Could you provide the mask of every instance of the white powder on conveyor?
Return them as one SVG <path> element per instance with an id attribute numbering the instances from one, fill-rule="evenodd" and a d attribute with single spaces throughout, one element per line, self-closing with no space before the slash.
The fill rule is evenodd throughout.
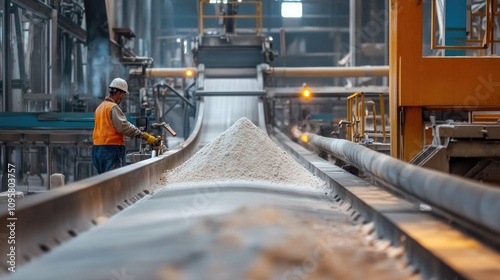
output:
<path id="1" fill-rule="evenodd" d="M 326 185 L 324 181 L 310 173 L 275 144 L 263 130 L 259 128 L 246 118 L 241 118 L 223 133 L 201 149 L 182 165 L 163 174 L 161 180 L 164 185 L 197 183 L 202 182 L 215 182 L 250 181 L 257 182 L 262 181 L 274 184 L 287 185 L 301 187 L 311 187 L 317 189 L 323 189 Z"/>

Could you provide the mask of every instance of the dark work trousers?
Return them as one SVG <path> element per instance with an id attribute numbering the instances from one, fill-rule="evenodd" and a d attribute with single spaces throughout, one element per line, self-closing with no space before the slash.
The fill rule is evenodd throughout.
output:
<path id="1" fill-rule="evenodd" d="M 121 167 L 125 165 L 125 154 L 126 150 L 124 145 L 98 145 L 93 147 L 92 154 L 92 158 L 93 164 L 96 168 L 98 173 L 101 174 L 108 171 Z"/>

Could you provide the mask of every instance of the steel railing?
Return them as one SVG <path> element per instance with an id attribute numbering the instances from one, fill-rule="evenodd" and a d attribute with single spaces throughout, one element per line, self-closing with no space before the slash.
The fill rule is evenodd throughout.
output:
<path id="1" fill-rule="evenodd" d="M 205 22 L 208 19 L 226 19 L 231 18 L 235 20 L 240 19 L 244 19 L 255 20 L 255 35 L 262 35 L 262 29 L 263 25 L 262 20 L 262 1 L 247 1 L 237 2 L 237 5 L 255 6 L 255 14 L 230 15 L 218 13 L 218 12 L 214 15 L 205 14 L 206 9 L 205 9 L 208 4 L 213 6 L 222 4 L 220 2 L 214 3 L 209 0 L 199 0 L 198 6 L 199 10 L 198 20 L 199 26 L 199 35 L 203 36 L 206 29 Z"/>
<path id="2" fill-rule="evenodd" d="M 358 92 L 347 97 L 347 111 L 346 134 L 346 138 L 347 140 L 356 142 L 366 137 L 366 106 L 371 104 L 371 110 L 373 121 L 374 136 L 377 132 L 377 111 L 375 102 L 370 100 L 364 100 L 367 94 L 362 92 Z M 380 104 L 381 128 L 381 135 L 385 144 L 387 136 L 386 130 L 384 98 L 382 94 L 378 94 Z M 379 137 L 375 137 L 377 141 Z"/>
<path id="3" fill-rule="evenodd" d="M 497 11 L 498 7 L 497 0 L 485 0 L 485 12 L 475 12 L 477 13 L 470 12 L 470 17 L 471 19 L 468 24 L 468 29 L 470 30 L 470 34 L 473 34 L 472 21 L 473 23 L 472 17 L 485 17 L 486 21 L 486 28 L 483 38 L 471 39 L 466 39 L 466 43 L 475 43 L 480 45 L 466 45 L 460 46 L 438 45 L 436 41 L 436 19 L 437 15 L 436 0 L 432 0 L 431 11 L 431 49 L 454 50 L 479 50 L 490 49 L 490 54 L 494 55 L 494 44 L 499 43 L 500 41 L 495 39 L 495 17 L 500 15 Z"/>

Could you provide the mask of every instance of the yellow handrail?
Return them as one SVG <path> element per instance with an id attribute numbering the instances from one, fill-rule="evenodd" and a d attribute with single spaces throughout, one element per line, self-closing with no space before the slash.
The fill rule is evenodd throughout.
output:
<path id="1" fill-rule="evenodd" d="M 375 102 L 370 100 L 365 102 L 365 93 L 361 92 L 357 92 L 347 97 L 347 115 L 346 138 L 347 140 L 357 142 L 365 137 L 365 124 L 366 120 L 365 118 L 366 114 L 365 111 L 367 105 L 371 105 L 373 121 L 374 131 L 375 133 L 377 130 L 377 111 Z M 379 94 L 381 123 L 383 143 L 385 143 L 387 139 L 385 117 L 385 110 L 383 94 Z M 375 140 L 378 140 L 378 137 L 375 137 Z"/>
<path id="2" fill-rule="evenodd" d="M 199 32 L 200 36 L 203 36 L 206 28 L 204 20 L 209 19 L 219 19 L 232 18 L 236 20 L 239 19 L 255 19 L 255 35 L 262 35 L 262 2 L 260 1 L 244 1 L 236 3 L 239 5 L 255 5 L 255 15 L 248 15 L 250 14 L 242 15 L 225 15 L 221 14 L 211 15 L 205 15 L 205 4 L 217 5 L 221 4 L 220 2 L 216 3 L 211 3 L 210 0 L 199 0 L 199 13 L 198 17 L 199 27 Z"/>

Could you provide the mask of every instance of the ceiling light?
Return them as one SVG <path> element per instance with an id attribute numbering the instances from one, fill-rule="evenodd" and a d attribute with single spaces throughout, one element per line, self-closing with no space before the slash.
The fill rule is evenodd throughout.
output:
<path id="1" fill-rule="evenodd" d="M 301 18 L 302 16 L 302 4 L 303 3 L 294 1 L 295 2 L 283 2 L 281 5 L 281 14 L 283 18 Z"/>

